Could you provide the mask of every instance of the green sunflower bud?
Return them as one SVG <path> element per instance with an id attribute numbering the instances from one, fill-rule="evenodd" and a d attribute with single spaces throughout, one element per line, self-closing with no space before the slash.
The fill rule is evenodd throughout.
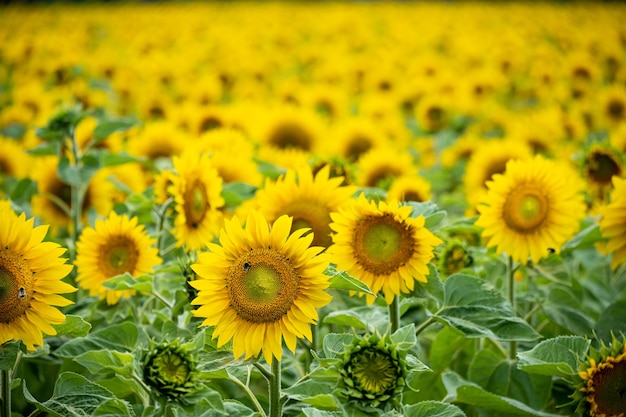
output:
<path id="1" fill-rule="evenodd" d="M 196 375 L 196 363 L 191 353 L 186 350 L 175 340 L 174 342 L 161 344 L 152 349 L 146 356 L 144 363 L 144 380 L 159 393 L 164 396 L 173 399 L 181 397 L 195 391 Z"/>

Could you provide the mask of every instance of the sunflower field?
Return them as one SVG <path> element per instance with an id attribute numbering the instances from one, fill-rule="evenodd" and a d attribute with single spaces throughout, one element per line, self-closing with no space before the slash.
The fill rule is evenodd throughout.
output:
<path id="1" fill-rule="evenodd" d="M 105 2 L 0 4 L 0 417 L 220 417 L 427 417 L 575 416 L 626 417 L 626 5 L 616 2 Z"/>

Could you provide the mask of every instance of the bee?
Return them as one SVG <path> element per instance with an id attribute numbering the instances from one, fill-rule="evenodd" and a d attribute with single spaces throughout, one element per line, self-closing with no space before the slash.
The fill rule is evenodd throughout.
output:
<path id="1" fill-rule="evenodd" d="M 248 272 L 251 267 L 251 264 L 249 262 L 245 262 L 243 265 L 244 272 Z"/>

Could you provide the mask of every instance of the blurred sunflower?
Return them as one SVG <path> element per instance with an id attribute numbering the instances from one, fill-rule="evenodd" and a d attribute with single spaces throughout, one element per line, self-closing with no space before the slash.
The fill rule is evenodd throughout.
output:
<path id="1" fill-rule="evenodd" d="M 391 303 L 395 296 L 412 291 L 414 287 L 414 280 L 426 282 L 429 271 L 427 265 L 434 256 L 433 248 L 443 242 L 424 227 L 424 216 L 411 217 L 412 207 L 399 205 L 397 201 L 375 203 L 366 199 L 363 193 L 358 198 L 351 200 L 350 204 L 340 207 L 338 213 L 331 213 L 332 222 L 330 227 L 334 232 L 332 236 L 333 244 L 328 250 L 338 269 L 344 270 L 365 282 L 375 294 L 382 291 L 387 303 Z M 368 304 L 372 304 L 376 297 L 368 294 L 366 298 Z"/>
<path id="2" fill-rule="evenodd" d="M 604 88 L 599 94 L 597 109 L 599 113 L 597 118 L 601 127 L 610 129 L 615 127 L 622 123 L 626 122 L 626 88 L 620 85 L 617 84 Z"/>
<path id="3" fill-rule="evenodd" d="M 584 365 L 587 368 L 579 372 L 580 381 L 579 390 L 572 396 L 579 401 L 579 409 L 584 410 L 586 415 L 593 417 L 626 417 L 626 403 L 623 398 L 626 390 L 626 347 L 624 341 L 614 337 L 609 346 L 602 342 L 600 349 L 590 348 L 587 361 Z"/>
<path id="4" fill-rule="evenodd" d="M 318 316 L 316 309 L 325 306 L 332 298 L 324 291 L 329 285 L 328 276 L 323 274 L 329 262 L 321 247 L 311 247 L 313 234 L 305 235 L 308 229 L 300 229 L 290 234 L 292 219 L 286 215 L 279 217 L 271 227 L 260 213 L 254 211 L 247 217 L 245 229 L 236 215 L 226 222 L 220 234 L 220 245 L 209 243 L 210 252 L 202 252 L 192 268 L 199 276 L 189 284 L 199 290 L 198 297 L 191 302 L 198 307 L 194 314 L 205 319 L 201 325 L 214 326 L 213 338 L 218 338 L 218 348 L 232 339 L 233 353 L 236 358 L 245 354 L 245 359 L 258 356 L 261 352 L 268 363 L 282 358 L 282 339 L 291 351 L 295 352 L 297 338 L 312 339 L 310 325 L 316 323 Z"/>
<path id="5" fill-rule="evenodd" d="M 342 186 L 343 177 L 330 177 L 330 166 L 325 166 L 314 177 L 311 168 L 307 167 L 297 170 L 288 170 L 285 175 L 274 182 L 267 181 L 262 189 L 258 190 L 255 199 L 260 212 L 271 222 L 285 214 L 293 218 L 291 232 L 303 228 L 309 228 L 313 234 L 313 245 L 327 248 L 331 243 L 330 215 L 342 205 L 348 202 L 356 191 L 356 187 L 350 186 Z"/>
<path id="6" fill-rule="evenodd" d="M 374 123 L 370 119 L 363 117 L 352 117 L 339 121 L 331 126 L 331 135 L 333 140 L 328 141 L 328 146 L 332 148 L 327 151 L 341 157 L 350 162 L 356 162 L 364 154 L 371 149 L 375 148 L 379 148 L 388 144 L 383 131 Z"/>
<path id="7" fill-rule="evenodd" d="M 579 222 L 585 215 L 585 207 L 581 190 L 581 185 L 572 169 L 565 165 L 546 159 L 541 156 L 536 156 L 529 160 L 513 160 L 507 163 L 505 173 L 496 175 L 487 184 L 488 190 L 485 196 L 484 203 L 477 206 L 479 216 L 475 224 L 483 229 L 482 235 L 487 241 L 487 248 L 495 247 L 498 254 L 505 252 L 514 260 L 524 264 L 531 260 L 536 263 L 552 250 L 560 253 L 560 247 L 579 229 Z"/>
<path id="8" fill-rule="evenodd" d="M 613 253 L 611 264 L 612 269 L 616 269 L 619 265 L 623 264 L 626 259 L 626 242 L 623 237 L 626 236 L 626 179 L 617 177 L 613 177 L 613 190 L 611 193 L 611 202 L 598 210 L 601 217 L 599 221 L 599 225 L 602 236 L 608 239 L 607 244 L 601 248 L 601 252 L 606 253 Z"/>
<path id="9" fill-rule="evenodd" d="M 308 153 L 316 153 L 319 147 L 320 141 L 324 134 L 325 126 L 322 119 L 312 110 L 308 111 L 290 106 L 281 106 L 277 109 L 270 109 L 264 114 L 265 119 L 262 124 L 259 120 L 258 131 L 254 137 L 265 146 L 269 146 L 276 149 L 283 150 L 295 149 Z"/>
<path id="10" fill-rule="evenodd" d="M 421 98 L 418 102 L 415 109 L 415 117 L 421 131 L 428 132 L 435 132 L 447 127 L 451 120 L 451 111 L 449 103 L 439 95 L 430 94 Z"/>
<path id="11" fill-rule="evenodd" d="M 392 183 L 387 193 L 387 200 L 396 200 L 402 202 L 406 202 L 410 201 L 417 202 L 425 202 L 431 200 L 431 184 L 421 176 L 402 176 L 395 179 Z"/>
<path id="12" fill-rule="evenodd" d="M 176 174 L 172 179 L 173 183 L 168 190 L 174 197 L 176 216 L 172 232 L 175 236 L 178 248 L 184 245 L 189 250 L 197 250 L 203 247 L 215 237 L 221 224 L 222 216 L 219 210 L 225 203 L 221 195 L 223 181 L 212 164 L 208 155 L 195 152 L 192 148 L 173 158 L 173 164 Z"/>
<path id="13" fill-rule="evenodd" d="M 143 225 L 139 225 L 137 217 L 130 218 L 126 216 L 111 212 L 107 219 L 97 219 L 94 227 L 88 227 L 84 229 L 77 244 L 77 253 L 75 262 L 78 272 L 76 279 L 77 284 L 82 288 L 89 291 L 89 296 L 98 296 L 100 300 L 105 299 L 108 305 L 114 305 L 122 298 L 127 298 L 135 294 L 135 290 L 109 290 L 102 284 L 110 278 L 127 273 L 134 277 L 151 272 L 153 267 L 161 263 L 161 259 L 158 255 L 158 250 L 152 246 L 157 242 L 147 234 Z"/>
<path id="14" fill-rule="evenodd" d="M 157 158 L 168 158 L 179 154 L 186 146 L 189 142 L 188 137 L 172 123 L 167 121 L 154 121 L 146 124 L 143 129 L 136 132 L 128 138 L 127 149 L 129 154 L 140 157 L 143 156 L 153 160 Z"/>
<path id="15" fill-rule="evenodd" d="M 43 333 L 50 335 L 57 334 L 52 324 L 62 324 L 66 318 L 56 307 L 63 307 L 73 303 L 59 294 L 75 292 L 75 287 L 61 281 L 73 268 L 62 256 L 67 250 L 54 242 L 43 242 L 49 226 L 34 227 L 34 218 L 26 220 L 25 214 L 16 215 L 7 204 L 1 204 L 0 209 L 0 346 L 9 340 L 22 340 L 29 351 L 36 350 L 36 346 L 43 346 Z"/>
<path id="16" fill-rule="evenodd" d="M 621 153 L 613 148 L 607 143 L 594 143 L 584 151 L 582 163 L 583 174 L 588 186 L 588 191 L 592 199 L 596 199 L 601 202 L 605 200 L 606 195 L 611 187 L 612 177 L 624 175 L 624 164 Z"/>
<path id="17" fill-rule="evenodd" d="M 516 142 L 518 141 L 494 139 L 495 140 L 483 140 L 477 143 L 475 151 L 472 154 L 467 163 L 463 182 L 465 187 L 466 197 L 470 212 L 483 199 L 486 192 L 486 183 L 493 178 L 494 175 L 504 173 L 508 160 L 522 160 L 530 158 L 533 154 L 530 148 L 527 144 Z"/>
<path id="18" fill-rule="evenodd" d="M 404 176 L 416 176 L 418 171 L 417 167 L 414 162 L 413 158 L 409 153 L 386 147 L 380 148 L 372 149 L 363 155 L 359 160 L 357 166 L 357 185 L 364 187 L 377 187 L 387 189 L 396 178 Z"/>

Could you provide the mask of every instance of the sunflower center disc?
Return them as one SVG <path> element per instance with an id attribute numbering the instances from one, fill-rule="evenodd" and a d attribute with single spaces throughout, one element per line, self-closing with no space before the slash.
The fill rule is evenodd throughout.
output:
<path id="1" fill-rule="evenodd" d="M 287 258 L 280 253 L 270 249 L 254 249 L 241 257 L 231 269 L 229 275 L 229 293 L 233 308 L 241 318 L 247 321 L 257 323 L 270 323 L 280 320 L 292 307 L 298 292 L 299 276 Z"/>
<path id="2" fill-rule="evenodd" d="M 379 395 L 383 394 L 389 390 L 394 388 L 397 380 L 396 372 L 397 368 L 394 364 L 392 358 L 382 352 L 369 349 L 358 353 L 352 359 L 352 374 L 353 380 L 363 393 Z"/>
<path id="3" fill-rule="evenodd" d="M 25 260 L 6 249 L 0 250 L 0 323 L 9 323 L 16 319 L 26 311 L 30 304 L 30 300 L 33 292 L 33 285 L 32 274 Z"/>
<path id="4" fill-rule="evenodd" d="M 529 187 L 522 187 L 512 191 L 508 196 L 505 202 L 503 210 L 503 218 L 508 227 L 520 233 L 531 233 L 543 225 L 547 217 L 549 208 L 549 203 L 545 196 L 533 188 Z"/>
<path id="5" fill-rule="evenodd" d="M 358 224 L 354 236 L 355 257 L 365 270 L 375 275 L 386 275 L 396 271 L 400 267 L 404 265 L 411 257 L 413 253 L 414 243 L 410 227 L 397 222 L 389 215 L 371 216 L 364 219 Z"/>
<path id="6" fill-rule="evenodd" d="M 287 205 L 283 208 L 283 212 L 293 217 L 291 232 L 292 233 L 296 230 L 303 228 L 311 228 L 314 235 L 312 245 L 327 247 L 332 243 L 330 224 L 331 220 L 329 210 L 324 206 L 314 202 L 303 200 L 298 200 Z"/>
<path id="7" fill-rule="evenodd" d="M 613 176 L 621 174 L 621 168 L 611 155 L 600 152 L 594 153 L 589 160 L 588 173 L 592 180 L 600 184 L 606 185 L 610 184 Z"/>
<path id="8" fill-rule="evenodd" d="M 207 212 L 209 206 L 204 185 L 196 180 L 186 191 L 184 197 L 185 204 L 184 205 L 184 210 L 187 224 L 196 229 L 202 222 Z"/>
<path id="9" fill-rule="evenodd" d="M 187 378 L 188 372 L 188 367 L 181 357 L 170 352 L 164 352 L 154 359 L 153 365 L 158 371 L 158 373 L 166 382 L 178 384 L 183 384 Z"/>
<path id="10" fill-rule="evenodd" d="M 271 144 L 281 149 L 289 149 L 293 148 L 297 149 L 301 149 L 305 151 L 309 151 L 313 140 L 309 133 L 302 127 L 296 124 L 286 123 L 277 128 L 272 135 L 269 141 Z"/>
<path id="11" fill-rule="evenodd" d="M 115 236 L 101 248 L 102 261 L 100 265 L 101 269 L 107 276 L 111 277 L 128 272 L 132 275 L 134 273 L 138 260 L 139 252 L 133 241 L 124 236 Z"/>
<path id="12" fill-rule="evenodd" d="M 595 397 L 594 401 L 597 407 L 595 415 L 600 416 L 616 416 L 625 415 L 626 411 L 626 354 L 622 359 L 617 362 L 610 365 L 608 364 L 597 370 L 593 377 L 593 386 L 595 390 Z"/>

